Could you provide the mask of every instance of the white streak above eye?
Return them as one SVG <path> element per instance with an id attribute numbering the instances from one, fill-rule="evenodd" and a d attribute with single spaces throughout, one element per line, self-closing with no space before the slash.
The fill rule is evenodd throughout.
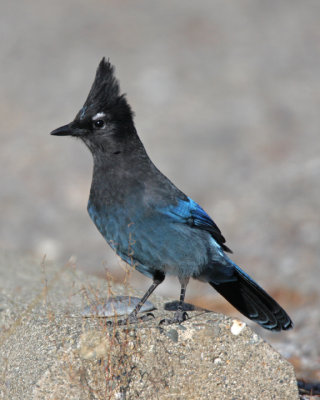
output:
<path id="1" fill-rule="evenodd" d="M 100 118 L 102 118 L 106 116 L 106 114 L 104 112 L 100 112 L 98 113 L 92 117 L 93 122 L 94 121 Z"/>

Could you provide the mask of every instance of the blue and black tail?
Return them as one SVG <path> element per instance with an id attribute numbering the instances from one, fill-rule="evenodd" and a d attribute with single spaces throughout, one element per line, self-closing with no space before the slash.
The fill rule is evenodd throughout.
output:
<path id="1" fill-rule="evenodd" d="M 293 327 L 293 323 L 288 315 L 282 307 L 265 291 L 243 271 L 239 267 L 235 266 L 235 274 L 236 280 L 231 282 L 219 283 L 209 282 L 211 286 L 215 289 L 240 312 L 248 318 L 254 321 L 266 329 L 274 331 L 288 330 Z"/>

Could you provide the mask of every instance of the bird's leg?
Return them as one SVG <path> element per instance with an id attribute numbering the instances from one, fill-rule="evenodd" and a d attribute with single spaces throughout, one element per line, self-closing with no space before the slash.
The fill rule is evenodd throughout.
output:
<path id="1" fill-rule="evenodd" d="M 180 278 L 179 280 L 181 284 L 181 287 L 180 296 L 178 308 L 175 314 L 175 318 L 181 319 L 182 317 L 182 321 L 186 320 L 188 318 L 187 314 L 184 310 L 184 302 L 186 290 L 187 285 L 189 281 L 189 277 L 187 278 Z"/>
<path id="2" fill-rule="evenodd" d="M 115 324 L 118 325 L 124 325 L 134 323 L 139 321 L 140 320 L 147 320 L 151 318 L 149 317 L 153 317 L 153 313 L 148 313 L 138 318 L 138 314 L 141 308 L 159 284 L 161 284 L 165 278 L 165 274 L 164 273 L 160 271 L 156 271 L 153 278 L 153 282 L 152 284 L 144 295 L 134 309 L 128 316 L 127 318 L 122 320 L 118 320 Z M 114 325 L 113 321 L 109 321 L 108 320 L 107 325 L 112 326 Z"/>
<path id="3" fill-rule="evenodd" d="M 130 322 L 135 322 L 137 319 L 137 315 L 143 305 L 147 300 L 159 284 L 163 281 L 164 277 L 161 280 L 155 279 L 152 284 L 144 295 L 134 309 L 130 314 L 128 318 Z M 150 313 L 147 314 L 147 315 L 148 316 Z"/>
<path id="4" fill-rule="evenodd" d="M 160 321 L 160 324 L 166 324 L 181 323 L 188 319 L 188 315 L 184 309 L 184 301 L 186 290 L 187 285 L 189 281 L 189 277 L 182 277 L 184 278 L 179 277 L 179 279 L 181 286 L 180 297 L 178 306 L 173 318 L 171 319 L 164 319 Z"/>

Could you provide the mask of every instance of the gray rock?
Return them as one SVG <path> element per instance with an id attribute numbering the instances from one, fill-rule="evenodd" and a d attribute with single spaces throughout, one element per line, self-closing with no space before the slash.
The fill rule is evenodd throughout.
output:
<path id="1" fill-rule="evenodd" d="M 20 259 L 12 255 L 0 255 L 0 272 L 2 277 L 0 301 L 0 398 L 13 400 L 24 399 L 78 399 L 229 399 L 298 399 L 298 392 L 293 367 L 270 346 L 244 324 L 219 314 L 197 310 L 188 313 L 190 317 L 182 326 L 158 326 L 160 319 L 170 316 L 170 312 L 163 310 L 164 300 L 154 295 L 152 300 L 158 309 L 154 311 L 155 319 L 138 325 L 107 328 L 102 317 L 83 318 L 81 314 L 84 304 L 88 304 L 88 299 L 99 299 L 108 293 L 108 282 L 82 274 L 72 265 L 66 265 L 61 268 L 43 263 L 40 267 L 33 260 Z M 128 295 L 128 288 L 114 284 L 111 291 L 117 295 Z"/>

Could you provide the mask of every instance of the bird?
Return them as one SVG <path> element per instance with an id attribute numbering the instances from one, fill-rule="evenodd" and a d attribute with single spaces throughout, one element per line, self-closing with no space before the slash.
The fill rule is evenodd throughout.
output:
<path id="1" fill-rule="evenodd" d="M 115 67 L 104 57 L 99 63 L 94 80 L 85 103 L 76 116 L 73 121 L 52 131 L 51 136 L 69 136 L 82 140 L 91 152 L 93 157 L 93 174 L 87 209 L 90 217 L 106 241 L 121 259 L 144 275 L 152 279 L 152 284 L 133 310 L 123 322 L 130 323 L 138 322 L 141 307 L 167 275 L 177 276 L 180 283 L 180 296 L 173 318 L 164 321 L 168 323 L 183 323 L 188 317 L 184 307 L 185 292 L 190 278 L 208 283 L 241 313 L 267 330 L 276 331 L 287 330 L 293 327 L 293 323 L 284 309 L 225 253 L 232 253 L 220 230 L 211 217 L 193 200 L 176 187 L 154 164 L 149 157 L 135 127 L 134 114 L 127 100 L 127 96 L 120 91 L 119 80 L 115 77 Z"/>

